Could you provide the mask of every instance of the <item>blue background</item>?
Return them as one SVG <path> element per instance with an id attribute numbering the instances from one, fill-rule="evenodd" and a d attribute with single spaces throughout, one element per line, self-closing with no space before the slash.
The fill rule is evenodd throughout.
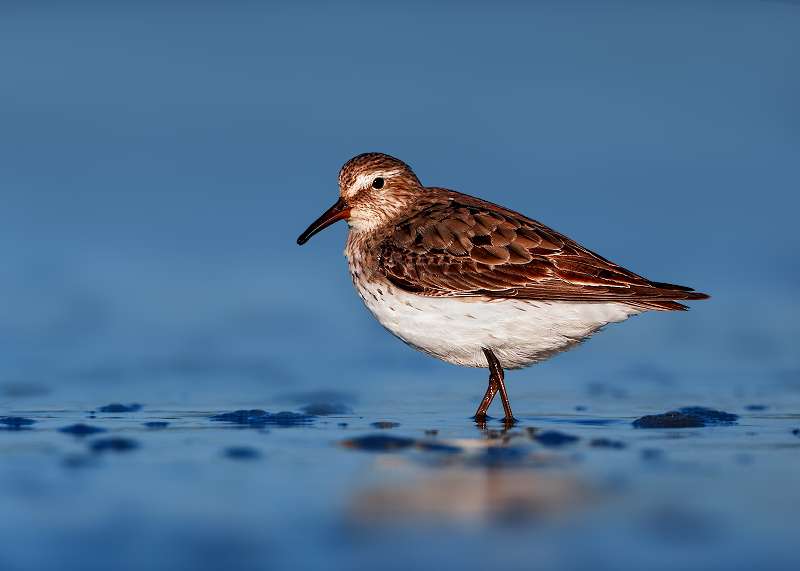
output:
<path id="1" fill-rule="evenodd" d="M 308 345 L 330 367 L 357 366 L 377 354 L 421 367 L 439 367 L 426 356 L 414 354 L 379 329 L 354 295 L 341 255 L 346 229 L 342 222 L 299 249 L 295 237 L 336 199 L 338 168 L 352 156 L 369 150 L 390 153 L 411 165 L 424 184 L 447 187 L 503 204 L 539 220 L 627 268 L 655 280 L 688 285 L 714 296 L 687 315 L 648 315 L 606 334 L 625 339 L 592 342 L 620 359 L 647 352 L 648 358 L 672 360 L 671 352 L 737 369 L 771 363 L 797 371 L 796 290 L 800 245 L 796 221 L 800 114 L 798 6 L 778 2 L 671 3 L 403 4 L 231 3 L 4 3 L 0 23 L 0 244 L 0 339 L 10 375 L 26 375 L 25 355 L 40 351 L 74 355 L 100 339 L 106 356 L 157 350 L 165 341 L 180 343 L 199 334 L 216 335 L 223 320 L 262 318 L 263 334 L 252 354 L 282 356 Z M 298 376 L 313 374 L 307 362 L 290 363 Z M 598 357 L 585 350 L 557 361 Z M 688 338 L 704 350 L 697 357 L 685 346 Z"/>
<path id="2" fill-rule="evenodd" d="M 664 388 L 664 409 L 687 404 L 687 395 L 713 395 L 719 386 L 753 400 L 800 391 L 798 183 L 800 170 L 800 6 L 795 2 L 743 2 L 331 3 L 185 2 L 2 2 L 0 10 L 0 394 L 5 413 L 37 408 L 24 398 L 46 396 L 40 410 L 92 408 L 106 399 L 174 403 L 194 410 L 253 408 L 280 391 L 331 389 L 368 396 L 386 386 L 429 387 L 440 408 L 472 413 L 486 385 L 485 371 L 460 369 L 411 350 L 382 329 L 357 299 L 342 255 L 347 225 L 338 223 L 299 248 L 295 238 L 337 199 L 337 170 L 353 155 L 377 150 L 407 162 L 425 185 L 447 187 L 507 206 L 551 226 L 592 250 L 649 279 L 686 285 L 713 296 L 687 312 L 649 313 L 608 329 L 577 351 L 507 377 L 510 394 L 536 396 L 543 390 L 579 391 L 599 378 L 613 378 L 631 394 L 643 386 Z M 533 397 L 520 414 L 541 413 Z"/>

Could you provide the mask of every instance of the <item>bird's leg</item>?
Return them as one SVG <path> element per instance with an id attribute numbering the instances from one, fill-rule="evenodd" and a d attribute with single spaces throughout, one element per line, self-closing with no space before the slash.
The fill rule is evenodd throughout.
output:
<path id="1" fill-rule="evenodd" d="M 486 419 L 486 413 L 495 395 L 499 392 L 500 394 L 505 414 L 504 422 L 511 425 L 515 422 L 505 388 L 504 383 L 504 373 L 502 367 L 493 352 L 489 349 L 483 348 L 490 371 L 490 376 L 488 388 L 478 409 L 475 416 L 476 422 L 485 423 Z"/>
<path id="2" fill-rule="evenodd" d="M 494 354 L 490 349 L 482 348 L 487 359 L 490 371 L 490 390 L 494 385 L 494 393 L 499 392 L 503 406 L 505 414 L 504 422 L 513 424 L 515 421 L 511 410 L 504 383 L 504 372 L 500 363 Z M 486 403 L 486 409 L 488 409 L 488 403 Z M 492 402 L 490 397 L 488 402 Z M 487 390 L 487 395 L 489 394 L 489 390 Z M 484 402 L 486 401 L 486 397 L 484 397 Z M 482 408 L 484 403 L 480 404 Z"/>
<path id="3" fill-rule="evenodd" d="M 497 385 L 494 380 L 494 376 L 493 373 L 490 377 L 488 388 L 478 409 L 475 416 L 476 422 L 483 423 L 485 426 L 486 417 L 486 413 L 498 390 Z"/>

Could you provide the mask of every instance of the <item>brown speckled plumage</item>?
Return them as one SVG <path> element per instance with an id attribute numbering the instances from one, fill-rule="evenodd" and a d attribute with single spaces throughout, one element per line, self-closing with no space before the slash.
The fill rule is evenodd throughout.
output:
<path id="1" fill-rule="evenodd" d="M 509 210 L 473 197 L 433 187 L 427 199 L 418 204 L 414 214 L 396 226 L 395 231 L 376 246 L 378 264 L 381 272 L 398 287 L 423 295 L 440 296 L 482 296 L 539 300 L 618 301 L 632 302 L 652 309 L 673 310 L 687 308 L 671 300 L 703 299 L 708 297 L 685 287 L 650 281 L 611 262 L 542 224 Z"/>
<path id="2" fill-rule="evenodd" d="M 493 203 L 445 189 L 423 186 L 408 165 L 388 155 L 368 152 L 346 162 L 339 175 L 340 199 L 298 238 L 299 245 L 335 221 L 345 219 L 350 227 L 345 251 L 356 291 L 379 322 L 408 345 L 435 357 L 464 366 L 490 368 L 489 388 L 474 418 L 481 423 L 495 394 L 500 394 L 508 423 L 514 421 L 504 384 L 504 368 L 522 368 L 571 349 L 609 323 L 618 322 L 648 310 L 672 311 L 688 309 L 678 301 L 704 299 L 709 297 L 685 287 L 650 281 L 609 261 L 541 223 Z"/>
<path id="3" fill-rule="evenodd" d="M 340 172 L 339 183 L 342 190 L 352 188 L 360 172 L 400 171 L 392 181 L 392 197 L 396 198 L 400 189 L 405 198 L 402 217 L 380 227 L 364 240 L 364 257 L 373 257 L 378 271 L 399 288 L 425 296 L 474 296 L 536 300 L 595 301 L 619 301 L 654 310 L 686 310 L 686 306 L 674 301 L 704 299 L 709 297 L 686 287 L 650 281 L 607 260 L 541 223 L 498 205 L 450 190 L 423 187 L 408 165 L 392 157 L 377 153 L 367 153 L 351 159 Z M 354 204 L 372 189 L 366 188 L 347 199 Z"/>

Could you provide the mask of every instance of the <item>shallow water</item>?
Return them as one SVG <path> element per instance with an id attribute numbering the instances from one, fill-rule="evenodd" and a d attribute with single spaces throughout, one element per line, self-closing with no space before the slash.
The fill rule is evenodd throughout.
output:
<path id="1" fill-rule="evenodd" d="M 399 568 L 445 565 L 468 569 L 536 561 L 549 568 L 668 569 L 679 559 L 686 568 L 720 567 L 743 569 L 757 565 L 786 570 L 798 563 L 795 541 L 800 515 L 796 476 L 800 467 L 800 393 L 775 387 L 763 392 L 758 402 L 717 386 L 713 404 L 739 417 L 727 425 L 671 429 L 636 429 L 631 423 L 641 413 L 665 412 L 661 391 L 636 389 L 636 394 L 620 398 L 617 393 L 635 388 L 611 381 L 602 395 L 593 386 L 565 389 L 538 383 L 547 397 L 514 396 L 515 378 L 529 373 L 511 373 L 509 386 L 519 423 L 508 430 L 495 418 L 483 430 L 468 418 L 469 395 L 429 394 L 424 377 L 403 386 L 384 384 L 356 396 L 335 389 L 287 392 L 282 387 L 252 403 L 272 412 L 301 409 L 298 403 L 347 402 L 351 413 L 287 419 L 280 423 L 235 424 L 210 420 L 210 416 L 238 409 L 242 398 L 214 394 L 215 406 L 197 406 L 185 393 L 193 392 L 191 375 L 158 388 L 142 382 L 140 411 L 103 413 L 91 384 L 73 394 L 68 408 L 52 393 L 5 396 L 7 414 L 36 421 L 0 432 L 0 563 L 3 569 L 56 568 L 162 568 L 296 565 L 300 568 Z M 77 423 L 106 430 L 81 437 L 60 431 Z M 233 381 L 230 393 L 247 392 L 249 383 Z"/>
<path id="2" fill-rule="evenodd" d="M 800 523 L 800 342 L 797 101 L 800 7 L 788 2 L 684 3 L 437 3 L 397 5 L 374 3 L 0 3 L 0 419 L 30 419 L 0 423 L 0 570 L 81 569 L 408 569 L 412 568 L 675 569 L 800 569 L 796 538 Z M 336 199 L 336 174 L 346 160 L 368 150 L 387 152 L 409 163 L 423 182 L 479 196 L 534 217 L 622 266 L 654 280 L 688 285 L 713 296 L 684 312 L 646 313 L 610 327 L 574 351 L 505 378 L 518 424 L 506 432 L 497 417 L 481 429 L 470 420 L 486 388 L 487 372 L 444 364 L 404 346 L 376 324 L 355 294 L 342 255 L 345 229 L 340 222 L 298 248 L 295 238 Z M 635 428 L 632 421 L 687 407 L 705 407 L 739 416 L 733 423 L 679 428 Z M 247 425 L 211 420 L 214 415 L 256 409 L 318 415 L 311 419 L 257 416 Z"/>

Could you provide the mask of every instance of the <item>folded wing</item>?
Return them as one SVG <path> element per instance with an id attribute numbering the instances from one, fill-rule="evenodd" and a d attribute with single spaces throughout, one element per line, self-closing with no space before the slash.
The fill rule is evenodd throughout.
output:
<path id="1" fill-rule="evenodd" d="M 607 260 L 542 224 L 494 204 L 454 192 L 441 190 L 443 198 L 424 205 L 417 214 L 396 227 L 394 232 L 379 245 L 379 267 L 382 274 L 400 289 L 428 296 L 477 296 L 534 300 L 618 301 L 656 310 L 679 310 L 688 308 L 674 300 L 705 299 L 709 296 L 686 287 L 650 281 Z"/>

